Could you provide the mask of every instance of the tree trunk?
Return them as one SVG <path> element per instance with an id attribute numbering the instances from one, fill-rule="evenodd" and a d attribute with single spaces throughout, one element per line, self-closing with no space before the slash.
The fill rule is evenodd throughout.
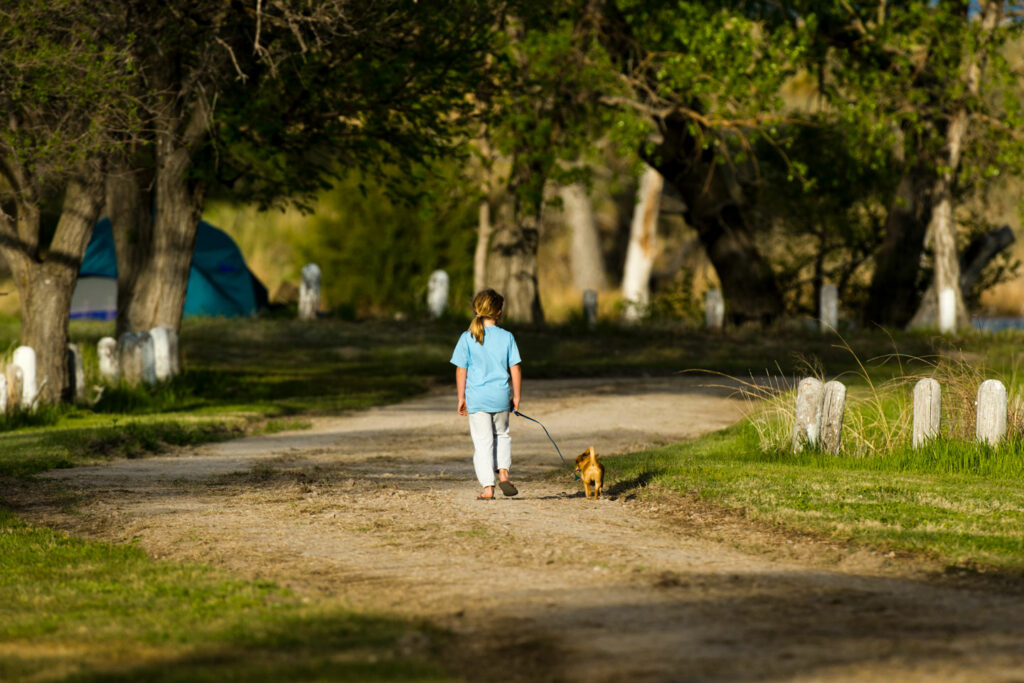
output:
<path id="1" fill-rule="evenodd" d="M 36 354 L 37 384 L 40 402 L 50 403 L 71 399 L 67 360 L 68 329 L 70 302 L 86 247 L 103 203 L 102 178 L 97 171 L 81 179 L 69 181 L 56 231 L 44 258 L 40 258 L 38 239 L 17 240 L 6 230 L 0 248 L 11 269 L 21 300 L 21 344 L 33 348 Z M 35 236 L 39 234 L 39 207 L 20 204 L 17 211 L 18 232 L 27 236 L 34 228 Z"/>
<path id="2" fill-rule="evenodd" d="M 874 260 L 876 264 L 870 287 L 869 297 L 865 313 L 865 322 L 902 327 L 909 322 L 920 302 L 919 285 L 921 255 L 927 228 L 932 212 L 931 195 L 935 176 L 920 166 L 906 170 L 901 177 L 886 219 L 886 234 L 882 245 Z"/>
<path id="3" fill-rule="evenodd" d="M 540 223 L 539 206 L 534 210 L 524 210 L 522 203 L 515 201 L 511 210 L 501 211 L 492 240 L 488 273 L 488 284 L 505 297 L 504 318 L 530 323 L 543 323 L 543 311 L 540 303 L 537 273 L 537 252 L 539 243 Z"/>
<path id="4" fill-rule="evenodd" d="M 647 159 L 680 194 L 686 205 L 685 216 L 689 225 L 694 228 L 719 278 L 729 317 L 735 324 L 750 321 L 769 323 L 783 313 L 783 302 L 774 273 L 760 252 L 743 212 L 745 202 L 739 182 L 725 164 L 718 161 L 714 148 L 693 135 L 689 118 L 674 115 L 658 122 L 662 141 Z M 711 131 L 704 131 L 704 136 L 711 135 Z"/>
<path id="5" fill-rule="evenodd" d="M 560 187 L 559 193 L 562 201 L 564 218 L 570 229 L 571 236 L 570 261 L 574 286 L 581 292 L 588 290 L 600 291 L 606 287 L 606 281 L 598 231 L 591 201 L 585 186 L 581 183 Z"/>
<path id="6" fill-rule="evenodd" d="M 649 304 L 649 283 L 657 251 L 657 223 L 663 180 L 661 174 L 651 166 L 645 166 L 639 185 L 630 228 L 630 236 L 623 273 L 621 290 L 624 304 L 623 317 L 629 321 L 635 321 L 644 314 Z"/>
<path id="7" fill-rule="evenodd" d="M 123 333 L 137 330 L 131 326 L 132 299 L 142 270 L 136 264 L 145 263 L 153 249 L 153 233 L 152 192 L 146 189 L 150 184 L 139 170 L 133 170 L 125 163 L 108 175 L 106 188 L 107 198 L 105 210 L 112 226 L 118 269 L 117 293 L 118 309 L 115 337 L 119 338 Z"/>
<path id="8" fill-rule="evenodd" d="M 958 328 L 971 324 L 960 286 L 960 266 L 956 243 L 956 229 L 953 213 L 953 194 L 970 116 L 965 106 L 960 106 L 951 117 L 946 133 L 946 147 L 941 171 L 931 197 L 933 209 L 928 231 L 934 250 L 934 279 L 909 327 L 932 327 L 942 324 L 938 302 L 942 291 L 949 289 L 954 293 L 954 325 Z M 978 48 L 968 57 L 964 80 L 967 93 L 973 97 L 978 97 L 984 71 L 988 44 L 1001 19 L 1002 0 L 986 0 L 981 2 L 980 37 Z M 964 21 L 970 20 L 965 14 Z"/>
<path id="9" fill-rule="evenodd" d="M 122 265 L 119 259 L 119 278 L 126 277 L 126 283 L 134 281 L 126 301 L 119 300 L 119 329 L 136 332 L 164 326 L 179 330 L 182 316 L 198 225 L 205 200 L 205 185 L 193 181 L 187 176 L 192 160 L 192 150 L 205 133 L 205 119 L 199 120 L 205 113 L 193 112 L 192 132 L 179 140 L 170 122 L 163 122 L 156 135 L 153 226 L 149 251 L 132 250 L 133 262 Z"/>
<path id="10" fill-rule="evenodd" d="M 477 243 L 474 254 L 474 295 L 487 287 L 487 262 L 493 228 L 491 222 L 490 200 L 486 197 L 480 200 L 478 216 Z"/>

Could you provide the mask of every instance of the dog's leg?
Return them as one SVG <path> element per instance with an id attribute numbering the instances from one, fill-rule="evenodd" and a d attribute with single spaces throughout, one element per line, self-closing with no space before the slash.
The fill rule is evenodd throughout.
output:
<path id="1" fill-rule="evenodd" d="M 590 495 L 590 489 L 589 482 L 587 479 L 583 479 L 583 483 L 585 490 L 585 498 L 589 499 Z"/>

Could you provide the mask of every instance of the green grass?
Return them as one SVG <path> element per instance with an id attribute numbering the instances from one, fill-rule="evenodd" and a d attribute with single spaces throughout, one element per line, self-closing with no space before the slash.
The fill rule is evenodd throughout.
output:
<path id="1" fill-rule="evenodd" d="M 357 614 L 326 603 L 314 607 L 273 583 L 237 580 L 205 567 L 152 561 L 137 547 L 81 541 L 48 529 L 27 525 L 0 510 L 0 680 L 59 678 L 70 680 L 156 680 L 165 681 L 226 680 L 449 680 L 438 661 L 444 635 L 413 622 Z M 402 653 L 411 636 L 419 646 Z"/>
<path id="2" fill-rule="evenodd" d="M 1019 485 L 1024 457 L 1019 441 L 996 449 L 941 440 L 918 452 L 906 447 L 875 457 L 851 457 L 809 451 L 797 455 L 761 450 L 756 430 L 747 422 L 697 440 L 606 460 L 615 480 L 642 483 L 655 482 L 674 492 L 691 493 L 728 509 L 741 510 L 750 518 L 877 548 L 909 551 L 929 556 L 944 565 L 986 567 L 1017 573 L 1024 571 L 1024 490 Z"/>

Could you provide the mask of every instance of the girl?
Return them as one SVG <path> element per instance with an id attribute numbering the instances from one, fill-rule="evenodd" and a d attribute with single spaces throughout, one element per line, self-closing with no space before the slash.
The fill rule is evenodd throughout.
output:
<path id="1" fill-rule="evenodd" d="M 494 499 L 495 470 L 499 478 L 498 485 L 504 495 L 513 496 L 519 492 L 509 480 L 508 472 L 511 465 L 511 440 L 509 434 L 510 410 L 518 411 L 521 394 L 521 359 L 513 335 L 497 326 L 502 313 L 503 297 L 490 288 L 476 294 L 473 303 L 475 316 L 466 332 L 459 338 L 450 362 L 456 366 L 457 412 L 465 417 L 468 413 L 471 437 L 474 447 L 474 469 L 484 491 L 476 497 L 481 500 Z"/>

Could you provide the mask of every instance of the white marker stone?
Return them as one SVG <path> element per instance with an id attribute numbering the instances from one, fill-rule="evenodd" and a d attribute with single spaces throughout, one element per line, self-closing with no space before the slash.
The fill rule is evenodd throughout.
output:
<path id="1" fill-rule="evenodd" d="M 913 393 L 914 406 L 913 429 L 913 448 L 919 448 L 932 439 L 939 435 L 941 408 L 941 388 L 938 382 L 932 378 L 923 378 L 916 383 Z"/>
<path id="2" fill-rule="evenodd" d="M 299 298 L 299 320 L 310 320 L 315 319 L 320 305 L 321 273 L 320 267 L 313 263 L 303 266 L 301 273 L 301 282 Z"/>
<path id="3" fill-rule="evenodd" d="M 149 333 L 144 331 L 138 334 L 141 359 L 141 378 L 142 382 L 148 385 L 155 384 L 157 380 L 156 369 L 156 363 L 153 338 Z"/>
<path id="4" fill-rule="evenodd" d="M 584 319 L 587 326 L 591 327 L 596 324 L 598 315 L 598 292 L 592 289 L 588 289 L 583 292 L 583 305 Z"/>
<path id="5" fill-rule="evenodd" d="M 983 382 L 979 387 L 977 399 L 976 435 L 978 440 L 993 446 L 997 445 L 1005 435 L 1007 430 L 1007 406 L 1008 400 L 1006 388 L 999 380 L 990 379 Z"/>
<path id="6" fill-rule="evenodd" d="M 21 398 L 21 406 L 26 409 L 33 409 L 37 399 L 38 388 L 37 383 L 37 376 L 36 355 L 33 348 L 26 346 L 20 346 L 13 352 L 12 364 L 21 369 L 22 373 Z"/>
<path id="7" fill-rule="evenodd" d="M 841 447 L 846 395 L 846 387 L 838 381 L 831 381 L 824 384 L 821 413 L 822 418 L 821 425 L 821 442 L 823 450 L 830 453 L 838 453 Z"/>
<path id="8" fill-rule="evenodd" d="M 717 289 L 711 289 L 706 292 L 705 299 L 705 310 L 706 328 L 711 331 L 718 332 L 722 331 L 724 324 L 724 300 L 721 291 Z"/>
<path id="9" fill-rule="evenodd" d="M 76 344 L 70 343 L 67 346 L 67 365 L 71 387 L 71 395 L 76 403 L 84 401 L 86 394 L 84 366 L 81 352 Z"/>
<path id="10" fill-rule="evenodd" d="M 162 327 L 156 327 L 149 331 L 152 341 L 154 357 L 154 371 L 156 381 L 164 381 L 168 379 L 172 376 L 172 366 L 170 356 L 170 345 L 168 332 L 168 328 Z"/>
<path id="11" fill-rule="evenodd" d="M 956 296 L 955 291 L 951 288 L 947 287 L 942 289 L 939 295 L 938 301 L 939 321 L 939 331 L 943 334 L 947 334 L 955 332 L 956 328 Z"/>
<path id="12" fill-rule="evenodd" d="M 119 372 L 117 341 L 111 337 L 102 337 L 97 344 L 97 351 L 100 377 L 107 382 L 116 382 Z"/>
<path id="13" fill-rule="evenodd" d="M 428 283 L 427 304 L 431 317 L 438 318 L 446 311 L 449 295 L 449 275 L 443 270 L 435 270 L 430 276 Z"/>
<path id="14" fill-rule="evenodd" d="M 823 387 L 822 382 L 816 378 L 808 377 L 799 382 L 796 403 L 796 413 L 793 434 L 793 452 L 799 452 L 806 444 L 812 447 L 818 443 L 820 432 L 821 414 Z"/>
<path id="15" fill-rule="evenodd" d="M 138 385 L 141 381 L 143 372 L 142 365 L 142 352 L 140 335 L 130 332 L 125 332 L 118 339 L 118 362 L 122 378 L 128 384 L 132 386 Z"/>
<path id="16" fill-rule="evenodd" d="M 7 379 L 6 374 L 0 373 L 0 415 L 6 415 L 8 411 L 9 401 L 7 387 Z"/>
<path id="17" fill-rule="evenodd" d="M 825 284 L 820 291 L 820 296 L 819 305 L 821 329 L 823 332 L 834 331 L 838 329 L 838 291 L 835 285 L 831 284 Z"/>

